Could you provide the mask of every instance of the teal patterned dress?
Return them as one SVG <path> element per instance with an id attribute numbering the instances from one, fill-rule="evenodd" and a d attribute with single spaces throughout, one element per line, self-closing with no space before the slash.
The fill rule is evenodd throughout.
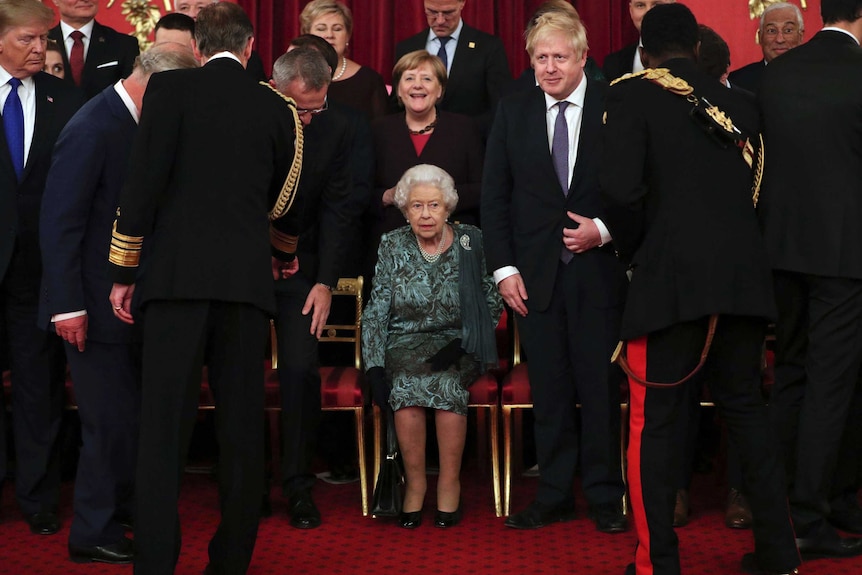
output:
<path id="1" fill-rule="evenodd" d="M 469 395 L 467 388 L 480 374 L 479 360 L 472 355 L 463 355 L 458 366 L 434 373 L 425 361 L 452 340 L 461 337 L 461 321 L 459 287 L 459 261 L 462 248 L 459 241 L 467 226 L 451 225 L 456 235 L 452 244 L 434 263 L 427 262 L 420 253 L 415 235 L 408 225 L 383 235 L 381 239 L 370 301 L 364 311 L 362 332 L 364 368 L 384 367 L 391 385 L 390 404 L 393 410 L 414 406 L 440 409 L 466 415 Z M 483 290 L 493 318 L 498 319 L 502 311 L 502 302 L 493 280 L 486 272 L 482 245 L 471 247 L 480 250 Z"/>

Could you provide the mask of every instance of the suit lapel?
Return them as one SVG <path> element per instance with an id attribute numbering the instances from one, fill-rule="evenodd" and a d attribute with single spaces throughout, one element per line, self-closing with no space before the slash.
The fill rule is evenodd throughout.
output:
<path id="1" fill-rule="evenodd" d="M 451 92 L 451 87 L 459 84 L 464 76 L 469 73 L 470 56 L 469 52 L 475 49 L 476 38 L 473 30 L 465 23 L 463 26 L 457 42 L 455 51 L 447 82 L 447 94 Z M 472 43 L 473 47 L 469 47 Z"/>
<path id="2" fill-rule="evenodd" d="M 5 134 L 5 127 L 2 119 L 2 115 L 0 115 L 0 165 L 4 174 L 10 174 L 13 180 L 17 181 L 17 177 L 16 177 Z"/>
<path id="3" fill-rule="evenodd" d="M 542 181 L 533 184 L 553 191 L 562 203 L 564 196 L 557 179 L 549 146 L 549 137 L 547 125 L 547 111 L 544 93 L 539 87 L 534 87 L 526 106 L 524 123 L 526 127 L 525 142 L 531 142 L 530 153 L 532 159 L 530 163 L 538 167 L 536 173 L 542 175 Z"/>
<path id="4" fill-rule="evenodd" d="M 48 92 L 40 78 L 41 74 L 34 75 L 36 104 L 34 133 L 29 152 L 27 161 L 22 176 L 22 181 L 27 178 L 33 164 L 42 152 L 42 148 L 47 144 L 50 128 L 53 124 L 55 111 L 52 95 Z"/>
<path id="5" fill-rule="evenodd" d="M 582 113 L 581 126 L 579 137 L 577 153 L 573 176 L 570 186 L 569 198 L 573 197 L 584 175 L 589 170 L 589 164 L 595 156 L 592 151 L 598 143 L 600 135 L 602 112 L 602 100 L 600 90 L 584 76 L 583 81 L 587 81 L 587 85 Z"/>
<path id="6" fill-rule="evenodd" d="M 85 84 L 96 71 L 99 64 L 105 63 L 106 56 L 108 52 L 107 41 L 103 27 L 95 21 L 84 65 L 81 85 Z"/>

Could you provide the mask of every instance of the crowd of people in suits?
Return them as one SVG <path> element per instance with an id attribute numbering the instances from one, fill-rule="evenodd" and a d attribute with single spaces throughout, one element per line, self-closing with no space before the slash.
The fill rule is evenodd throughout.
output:
<path id="1" fill-rule="evenodd" d="M 265 75 L 248 16 L 233 2 L 182 0 L 158 23 L 152 48 L 96 22 L 97 2 L 54 0 L 61 17 L 37 0 L 0 0 L 0 229 L 8 239 L 0 244 L 0 366 L 11 374 L 15 498 L 33 534 L 52 535 L 60 531 L 58 439 L 68 365 L 81 418 L 81 442 L 68 547 L 73 562 L 135 563 L 135 573 L 173 573 L 181 545 L 177 501 L 205 364 L 215 399 L 221 522 L 211 541 L 207 573 L 244 573 L 251 561 L 260 514 L 269 500 L 262 425 L 248 425 L 264 410 L 262 353 L 271 317 L 278 331 L 283 490 L 292 527 L 312 530 L 324 521 L 312 497 L 317 430 L 321 425 L 318 339 L 329 317 L 337 278 L 363 274 L 369 286 L 363 357 L 377 402 L 393 408 L 408 481 L 400 527 L 419 528 L 425 496 L 425 410 L 435 413 L 440 462 L 435 526 L 449 528 L 461 521 L 459 472 L 466 430 L 466 391 L 478 371 L 494 363 L 487 350 L 503 300 L 523 337 L 533 400 L 538 484 L 532 503 L 504 521 L 512 529 L 538 529 L 575 518 L 575 474 L 597 530 L 614 534 L 630 528 L 623 504 L 628 493 L 638 545 L 627 574 L 680 573 L 677 527 L 686 524 L 698 406 L 705 383 L 728 429 L 728 527 L 752 527 L 756 550 L 742 557 L 743 572 L 795 574 L 802 560 L 862 555 L 862 528 L 858 491 L 862 478 L 862 244 L 856 223 L 862 216 L 862 84 L 862 0 L 821 0 L 824 28 L 808 41 L 798 6 L 773 2 L 761 15 L 758 38 L 764 58 L 730 73 L 730 52 L 723 40 L 675 0 L 630 0 L 628 7 L 640 40 L 597 63 L 588 57 L 587 29 L 569 0 L 548 0 L 533 14 L 524 32 L 531 68 L 512 81 L 502 40 L 469 26 L 460 16 L 466 0 L 423 0 L 428 27 L 397 45 L 390 95 L 380 73 L 349 58 L 353 14 L 338 0 L 311 0 L 299 15 L 302 33 Z M 769 323 L 775 324 L 775 381 L 767 406 L 760 387 L 763 344 Z M 626 377 L 630 395 L 627 476 L 621 472 L 619 389 Z M 7 410 L 0 393 L 0 490 L 7 475 Z"/>

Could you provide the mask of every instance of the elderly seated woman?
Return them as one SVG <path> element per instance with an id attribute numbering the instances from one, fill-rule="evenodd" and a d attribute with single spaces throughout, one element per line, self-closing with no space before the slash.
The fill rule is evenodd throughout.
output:
<path id="1" fill-rule="evenodd" d="M 487 276 L 480 229 L 469 225 L 448 224 L 447 219 L 457 205 L 458 197 L 452 177 L 437 166 L 421 164 L 407 170 L 398 183 L 393 200 L 410 224 L 382 236 L 370 300 L 363 317 L 363 357 L 371 386 L 390 385 L 389 404 L 395 413 L 395 423 L 406 474 L 406 491 L 399 526 L 406 528 L 419 527 L 427 485 L 425 464 L 426 408 L 433 409 L 439 450 L 436 527 L 452 527 L 460 521 L 460 469 L 466 434 L 468 387 L 486 366 L 497 364 L 493 333 L 503 305 L 491 277 Z"/>

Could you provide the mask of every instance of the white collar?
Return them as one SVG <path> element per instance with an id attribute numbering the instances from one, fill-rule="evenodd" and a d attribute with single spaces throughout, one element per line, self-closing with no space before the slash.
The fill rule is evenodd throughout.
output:
<path id="1" fill-rule="evenodd" d="M 583 110 L 587 83 L 587 77 L 584 75 L 575 90 L 566 97 L 561 100 L 558 100 L 544 92 L 546 104 L 546 113 L 554 106 L 561 101 L 565 101 L 575 105 Z"/>
<path id="2" fill-rule="evenodd" d="M 234 60 L 239 63 L 242 64 L 241 60 L 237 56 L 231 52 L 227 51 L 223 51 L 215 54 L 208 58 L 207 59 L 207 63 L 213 60 L 222 58 L 226 58 Z"/>
<path id="3" fill-rule="evenodd" d="M 61 20 L 60 25 L 62 36 L 64 40 L 68 39 L 70 35 L 73 31 L 78 30 L 88 39 L 92 39 L 92 33 L 94 26 L 95 20 L 93 19 L 79 28 L 75 28 L 66 23 Z"/>
<path id="4" fill-rule="evenodd" d="M 136 124 L 139 123 L 140 117 L 140 113 L 135 103 L 125 88 L 121 79 L 113 87 L 116 92 L 117 93 L 132 116 Z"/>
<path id="5" fill-rule="evenodd" d="M 860 43 L 858 38 L 850 32 L 844 29 L 836 27 L 827 26 L 827 27 L 823 27 L 821 31 L 834 31 L 843 33 L 847 35 L 852 38 L 857 45 L 861 44 Z"/>
<path id="6" fill-rule="evenodd" d="M 459 23 L 457 27 L 449 37 L 454 40 L 456 44 L 463 28 L 464 24 L 463 18 L 460 18 Z M 438 38 L 433 29 L 429 27 L 428 37 L 426 41 L 434 40 Z"/>

